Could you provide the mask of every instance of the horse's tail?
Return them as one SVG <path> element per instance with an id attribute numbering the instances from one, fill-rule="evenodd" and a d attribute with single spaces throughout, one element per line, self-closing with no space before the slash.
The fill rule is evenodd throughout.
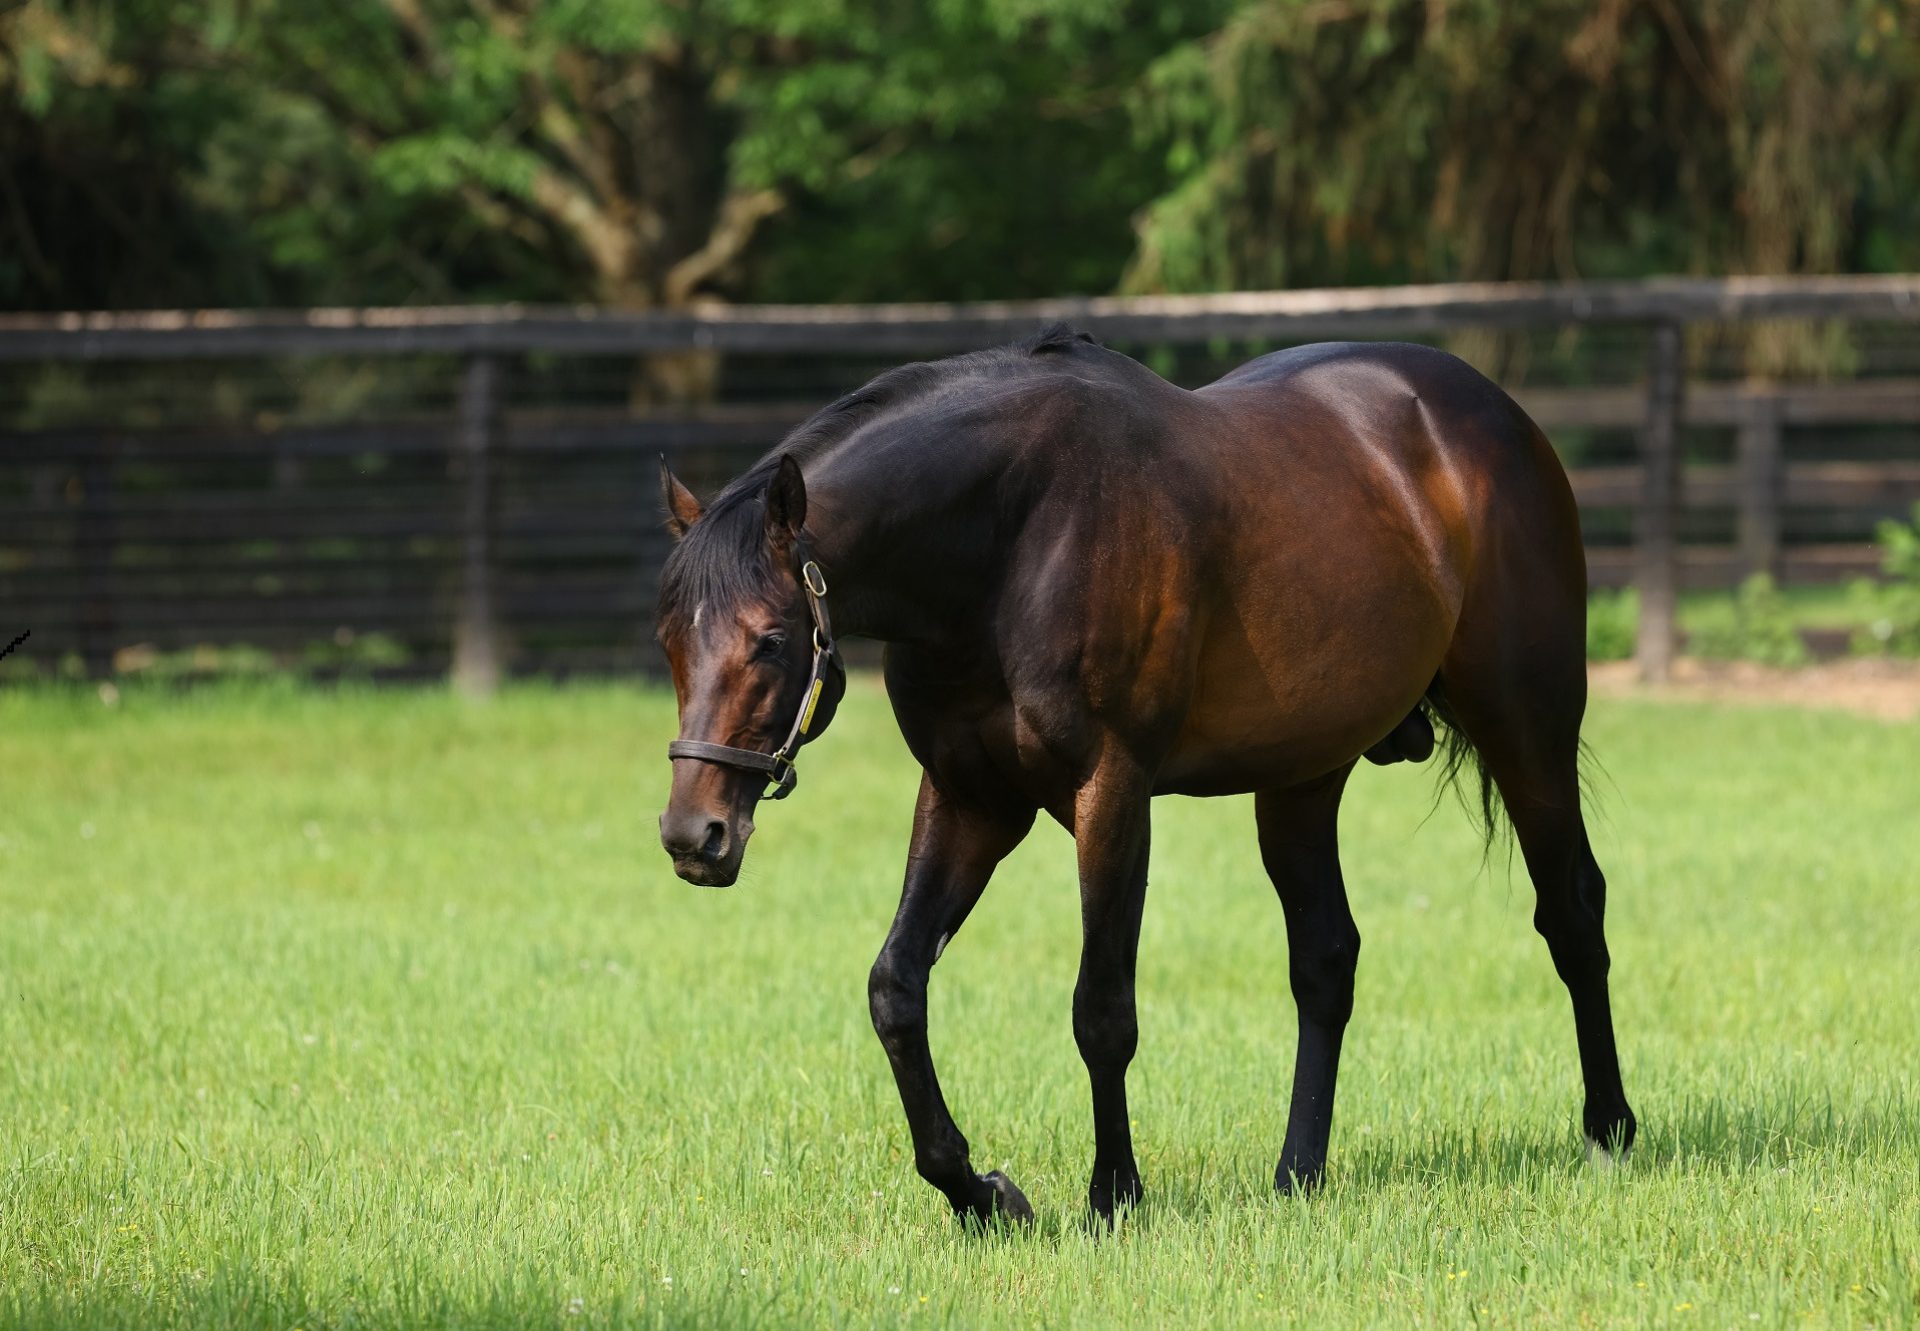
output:
<path id="1" fill-rule="evenodd" d="M 1498 799 L 1494 781 L 1483 757 L 1453 713 L 1440 680 L 1436 678 L 1422 705 L 1436 728 L 1441 757 L 1436 803 L 1449 788 L 1470 815 L 1476 818 L 1483 843 L 1483 853 L 1490 853 L 1495 841 L 1510 837 L 1512 829 L 1503 803 Z M 1470 795 L 1463 779 L 1470 770 L 1477 794 Z"/>

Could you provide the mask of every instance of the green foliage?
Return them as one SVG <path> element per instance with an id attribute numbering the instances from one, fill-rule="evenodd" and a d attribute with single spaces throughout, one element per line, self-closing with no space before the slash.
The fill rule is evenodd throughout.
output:
<path id="1" fill-rule="evenodd" d="M 215 645 L 203 644 L 188 650 L 164 652 L 136 649 L 120 653 L 115 672 L 125 678 L 164 681 L 229 677 L 264 677 L 275 673 L 278 664 L 271 653 L 249 644 Z"/>
<path id="2" fill-rule="evenodd" d="M 1595 592 L 1588 598 L 1586 658 L 1591 661 L 1609 661 L 1631 659 L 1636 649 L 1640 606 L 1637 589 L 1629 587 L 1611 591 L 1603 589 Z"/>
<path id="3" fill-rule="evenodd" d="M 1289 0 L 1008 0 L 899 6 L 880 0 L 285 0 L 32 0 L 0 8 L 0 305 L 15 307 L 411 302 L 503 298 L 679 304 L 703 295 L 812 300 L 1013 296 L 1128 286 L 1146 290 L 1471 278 L 1913 268 L 1920 265 L 1920 45 L 1914 0 L 1539 0 L 1359 0 L 1345 5 Z M 1755 333 L 1753 369 L 1838 364 L 1847 348 L 1830 329 Z"/>
<path id="4" fill-rule="evenodd" d="M 1878 524 L 1876 535 L 1880 546 L 1883 581 L 1857 581 L 1849 591 L 1857 611 L 1867 621 L 1855 634 L 1851 644 L 1855 653 L 1920 656 L 1920 504 L 1915 505 L 1911 522 L 1887 520 Z"/>
<path id="5" fill-rule="evenodd" d="M 506 297 L 651 304 L 757 287 L 785 297 L 1003 295 L 1110 286 L 1130 247 L 1129 215 L 1161 182 L 1152 151 L 1131 138 L 1122 94 L 1166 44 L 1194 36 L 1221 11 L 1205 3 L 1185 11 L 1118 0 L 1014 0 L 902 7 L 879 0 L 720 0 L 694 7 L 638 0 L 545 4 L 524 0 L 299 0 L 205 7 L 165 0 L 37 0 L 0 22 L 0 141 L 30 173 L 21 208 L 0 213 L 27 260 L 9 264 L 0 245 L 0 302 L 99 306 L 131 284 L 140 303 L 365 302 Z M 155 242 L 117 202 L 136 187 L 172 213 L 165 232 L 191 255 L 209 234 L 230 239 L 217 262 L 135 263 Z M 70 162 L 73 141 L 98 151 Z M 80 234 L 55 233 L 55 213 Z"/>
<path id="6" fill-rule="evenodd" d="M 1145 211 L 1127 285 L 1146 291 L 1431 280 L 1625 276 L 1654 272 L 1781 272 L 1920 267 L 1920 16 L 1907 0 L 1534 1 L 1361 0 L 1348 4 L 1247 0 L 1216 33 L 1170 51 L 1149 73 L 1135 101 L 1141 134 L 1161 148 L 1176 183 Z M 1818 334 L 1774 332 L 1754 346 L 1754 368 L 1788 368 L 1795 354 L 1831 355 Z"/>
<path id="7" fill-rule="evenodd" d="M 329 640 L 309 643 L 302 655 L 301 665 L 304 670 L 329 674 L 360 675 L 383 669 L 392 669 L 406 665 L 411 657 L 404 643 L 387 634 L 377 632 L 356 634 L 348 630 L 340 630 Z"/>
<path id="8" fill-rule="evenodd" d="M 1794 667 L 1806 664 L 1811 658 L 1794 616 L 1770 576 L 1758 572 L 1742 582 L 1731 601 L 1722 606 L 1706 607 L 1695 616 L 1687 638 L 1688 650 L 1699 657 L 1717 660 L 1745 660 L 1778 667 Z"/>
<path id="9" fill-rule="evenodd" d="M 652 821 L 668 782 L 672 696 L 633 688 L 515 688 L 476 708 L 436 690 L 124 689 L 116 707 L 83 690 L 0 690 L 0 976 L 1 1325 L 35 1331 L 235 1328 L 1123 1328 L 1902 1327 L 1912 1324 L 1920 1165 L 1920 988 L 1912 983 L 1920 788 L 1907 732 L 1850 716 L 1596 700 L 1585 730 L 1609 776 L 1592 846 L 1609 879 L 1607 923 L 1623 1065 L 1643 1128 L 1631 1162 L 1607 1172 L 1583 1159 L 1578 1051 L 1522 869 L 1487 871 L 1468 822 L 1448 809 L 1429 819 L 1430 769 L 1361 770 L 1341 810 L 1344 872 L 1366 942 L 1324 1194 L 1302 1201 L 1272 1196 L 1294 1041 L 1284 921 L 1261 868 L 1247 800 L 1158 800 L 1140 958 L 1140 1048 L 1128 1083 L 1147 1200 L 1110 1238 L 1080 1219 L 1091 1153 L 1086 1081 L 1070 1028 L 1081 925 L 1071 844 L 1045 821 L 1007 862 L 939 963 L 929 1015 L 942 1084 L 982 1166 L 1005 1167 L 1037 1205 L 1034 1232 L 969 1238 L 918 1176 L 886 1060 L 868 1027 L 865 977 L 898 895 L 916 774 L 879 691 L 858 677 L 793 801 L 762 810 L 740 887 L 702 893 L 672 878 Z"/>

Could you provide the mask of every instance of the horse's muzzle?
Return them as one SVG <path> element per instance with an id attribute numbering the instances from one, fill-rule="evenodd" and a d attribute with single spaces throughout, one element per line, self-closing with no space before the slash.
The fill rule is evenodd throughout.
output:
<path id="1" fill-rule="evenodd" d="M 676 874 L 687 882 L 706 887 L 724 887 L 732 885 L 737 879 L 746 843 L 752 829 L 749 823 L 736 831 L 727 820 L 700 814 L 677 814 L 670 808 L 660 819 L 662 846 L 672 858 Z"/>

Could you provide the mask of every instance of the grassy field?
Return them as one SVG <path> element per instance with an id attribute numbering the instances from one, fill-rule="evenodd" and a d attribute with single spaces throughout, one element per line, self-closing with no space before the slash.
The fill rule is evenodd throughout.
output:
<path id="1" fill-rule="evenodd" d="M 1067 838 L 1044 826 L 1004 869 L 934 980 L 934 1043 L 951 1099 L 982 1166 L 1005 1166 L 1042 1215 L 1026 1233 L 967 1236 L 914 1174 L 900 1110 L 864 1008 L 865 972 L 894 906 L 913 780 L 877 689 L 861 683 L 789 803 L 766 809 L 740 888 L 704 893 L 676 881 L 654 838 L 672 703 L 634 688 L 518 689 L 483 707 L 427 692 L 129 691 L 111 708 L 90 692 L 0 695 L 0 1323 L 34 1327 L 695 1326 L 1454 1326 L 1899 1327 L 1920 1324 L 1920 768 L 1920 732 L 1831 714 L 1599 704 L 1588 733 L 1606 768 L 1595 846 L 1611 880 L 1615 995 L 1628 1086 L 1643 1126 L 1636 1158 L 1610 1171 L 1582 1160 L 1574 1044 L 1566 998 L 1530 925 L 1531 889 L 1499 852 L 1484 871 L 1466 819 L 1449 803 L 1427 822 L 1428 770 L 1363 770 L 1342 827 L 1352 898 L 1366 940 L 1327 1190 L 1304 1202 L 1271 1195 L 1293 1047 L 1281 918 L 1258 865 L 1245 801 L 1161 803 L 1141 966 L 1142 1044 L 1131 1081 L 1148 1201 L 1109 1238 L 1079 1220 L 1090 1145 L 1085 1079 L 1069 1030 L 1078 923 Z"/>

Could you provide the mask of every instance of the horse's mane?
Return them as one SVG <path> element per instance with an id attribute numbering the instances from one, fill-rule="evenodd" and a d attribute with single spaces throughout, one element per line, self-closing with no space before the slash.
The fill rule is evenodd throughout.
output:
<path id="1" fill-rule="evenodd" d="M 909 363 L 884 372 L 815 413 L 716 495 L 664 564 L 660 586 L 660 620 L 689 615 L 696 606 L 710 601 L 722 604 L 776 574 L 768 563 L 764 527 L 765 492 L 782 459 L 789 456 L 802 463 L 848 438 L 862 426 L 894 410 L 964 384 L 1029 374 L 1041 359 L 1096 344 L 1094 337 L 1058 322 L 1019 342 L 930 362 Z"/>

